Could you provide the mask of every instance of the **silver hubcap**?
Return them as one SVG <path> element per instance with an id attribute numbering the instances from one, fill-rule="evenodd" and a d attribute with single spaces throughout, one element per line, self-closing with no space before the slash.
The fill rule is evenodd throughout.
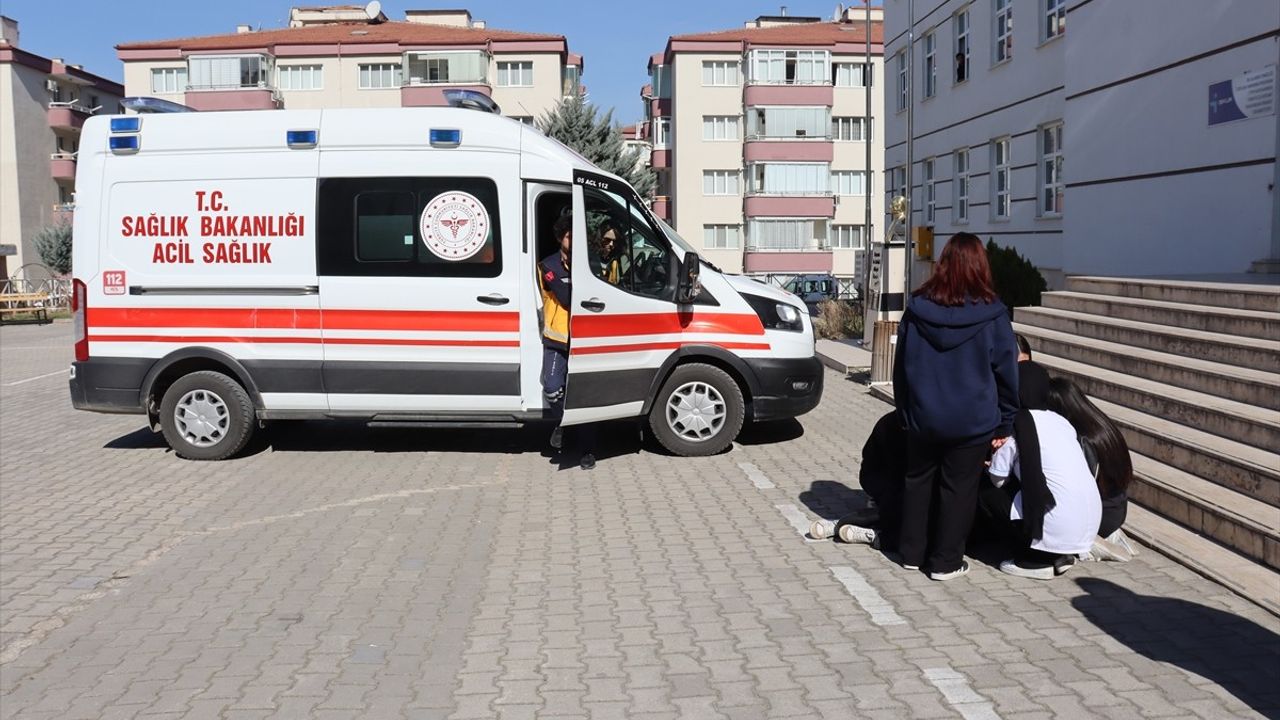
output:
<path id="1" fill-rule="evenodd" d="M 669 427 L 678 436 L 688 441 L 699 442 L 714 438 L 723 428 L 727 414 L 727 408 L 724 399 L 715 388 L 705 382 L 689 382 L 676 389 L 668 399 L 666 416 Z"/>
<path id="2" fill-rule="evenodd" d="M 226 403 L 216 394 L 207 390 L 197 389 L 188 392 L 178 401 L 174 413 L 177 428 L 186 442 L 196 447 L 206 448 L 214 446 L 224 439 L 230 424 L 230 416 Z"/>

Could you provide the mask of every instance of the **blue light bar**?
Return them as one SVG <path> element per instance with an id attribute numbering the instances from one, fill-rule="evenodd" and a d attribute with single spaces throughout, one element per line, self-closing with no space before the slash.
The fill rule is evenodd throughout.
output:
<path id="1" fill-rule="evenodd" d="M 318 140 L 318 130 L 290 130 L 286 132 L 286 139 L 288 147 L 296 149 L 306 149 L 316 147 Z"/>
<path id="2" fill-rule="evenodd" d="M 429 130 L 429 138 L 431 146 L 445 148 L 454 148 L 459 146 L 461 141 L 461 133 L 460 129 L 433 129 Z"/>
<path id="3" fill-rule="evenodd" d="M 136 116 L 129 116 L 127 117 L 115 117 L 110 119 L 110 131 L 113 133 L 136 133 L 140 132 L 141 118 Z"/>
<path id="4" fill-rule="evenodd" d="M 136 135 L 109 136 L 109 148 L 112 152 L 117 154 L 136 153 L 140 147 L 140 137 Z"/>

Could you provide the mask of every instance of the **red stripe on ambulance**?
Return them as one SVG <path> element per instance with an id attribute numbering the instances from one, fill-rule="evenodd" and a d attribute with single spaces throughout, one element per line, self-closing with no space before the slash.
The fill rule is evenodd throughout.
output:
<path id="1" fill-rule="evenodd" d="M 321 310 L 268 308 L 89 308 L 88 325 L 97 327 L 158 328 L 277 329 L 305 329 L 366 330 L 496 332 L 517 332 L 519 328 L 519 314 L 515 312 L 370 310 L 356 309 Z"/>
<path id="2" fill-rule="evenodd" d="M 605 316 L 575 315 L 572 320 L 572 338 L 590 338 L 699 333 L 706 333 L 763 336 L 764 329 L 758 316 L 753 314 L 707 313 L 667 313 L 622 314 Z"/>
<path id="3" fill-rule="evenodd" d="M 676 341 L 672 342 L 662 342 L 599 346 L 573 347 L 570 352 L 571 355 L 581 355 L 637 352 L 659 350 L 672 350 L 688 345 L 707 345 L 736 350 L 771 350 L 771 345 L 766 343 L 724 342 L 687 342 Z"/>

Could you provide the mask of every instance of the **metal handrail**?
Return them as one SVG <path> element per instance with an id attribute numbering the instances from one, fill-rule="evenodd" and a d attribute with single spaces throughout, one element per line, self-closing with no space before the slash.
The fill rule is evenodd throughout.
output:
<path id="1" fill-rule="evenodd" d="M 64 108 L 90 115 L 94 114 L 101 106 L 94 108 L 89 108 L 79 103 L 79 101 L 50 101 L 48 105 L 49 109 Z"/>
<path id="2" fill-rule="evenodd" d="M 50 154 L 51 160 L 70 160 L 75 161 L 77 160 L 78 152 L 70 152 L 60 151 Z"/>

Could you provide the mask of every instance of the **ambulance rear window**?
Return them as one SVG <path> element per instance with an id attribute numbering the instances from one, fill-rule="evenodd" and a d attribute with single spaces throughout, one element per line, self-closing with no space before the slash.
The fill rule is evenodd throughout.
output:
<path id="1" fill-rule="evenodd" d="M 370 192 L 360 194 L 356 200 L 356 254 L 359 261 L 412 261 L 415 255 L 414 214 L 414 195 L 410 193 Z"/>

